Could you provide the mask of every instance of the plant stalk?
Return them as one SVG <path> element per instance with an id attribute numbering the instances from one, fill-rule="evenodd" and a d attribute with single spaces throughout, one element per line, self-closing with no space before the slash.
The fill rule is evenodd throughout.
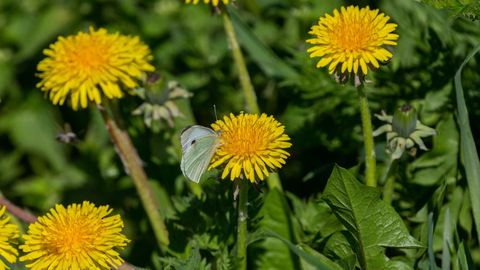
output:
<path id="1" fill-rule="evenodd" d="M 160 206 L 155 196 L 146 174 L 142 166 L 141 160 L 127 132 L 119 127 L 117 123 L 104 108 L 98 105 L 97 107 L 101 114 L 116 150 L 124 166 L 126 172 L 132 179 L 151 224 L 159 247 L 168 246 L 169 244 L 169 238 L 167 229 L 160 214 Z"/>
<path id="2" fill-rule="evenodd" d="M 240 262 L 239 270 L 247 270 L 247 233 L 248 233 L 247 229 L 248 211 L 247 207 L 248 199 L 248 193 L 249 183 L 242 179 L 238 179 L 237 182 L 239 190 L 238 213 L 238 218 L 237 223 L 238 221 L 237 242 L 237 258 L 239 258 Z"/>
<path id="3" fill-rule="evenodd" d="M 249 75 L 241 49 L 237 40 L 236 34 L 229 13 L 228 15 L 228 10 L 223 10 L 223 16 L 224 26 L 227 36 L 230 48 L 232 52 L 234 62 L 238 72 L 239 78 L 240 83 L 242 88 L 246 103 L 246 111 L 255 114 L 260 114 L 260 110 L 257 102 L 257 98 Z M 277 174 L 273 174 L 267 179 L 267 183 L 270 189 L 277 188 L 281 191 L 283 190 L 282 185 L 280 179 Z"/>
<path id="4" fill-rule="evenodd" d="M 248 72 L 242 52 L 237 40 L 235 32 L 229 15 L 226 9 L 223 14 L 224 27 L 228 38 L 229 46 L 232 52 L 235 65 L 237 69 L 241 86 L 242 87 L 246 103 L 246 111 L 251 113 L 258 114 L 260 113 L 259 107 L 257 103 L 257 98 Z"/>
<path id="5" fill-rule="evenodd" d="M 372 126 L 370 113 L 368 104 L 368 100 L 362 82 L 357 88 L 360 107 L 361 115 L 362 126 L 364 141 L 365 153 L 366 175 L 366 186 L 377 187 L 376 170 L 376 161 L 374 144 Z"/>
<path id="6" fill-rule="evenodd" d="M 389 158 L 387 162 L 386 167 L 381 179 L 380 180 L 380 185 L 384 184 L 383 185 L 383 199 L 386 203 L 391 204 L 393 196 L 394 189 L 395 183 L 395 176 L 391 175 L 391 172 L 393 168 L 395 160 Z"/>

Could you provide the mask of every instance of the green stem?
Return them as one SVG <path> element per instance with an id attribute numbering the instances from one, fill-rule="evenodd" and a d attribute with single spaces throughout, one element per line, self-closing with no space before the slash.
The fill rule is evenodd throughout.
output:
<path id="1" fill-rule="evenodd" d="M 391 176 L 390 174 L 392 170 L 395 161 L 390 158 L 387 162 L 385 170 L 380 181 L 380 183 L 384 185 L 383 188 L 383 199 L 386 203 L 391 204 L 394 190 L 395 180 L 395 176 Z"/>
<path id="2" fill-rule="evenodd" d="M 159 203 L 156 198 L 141 163 L 141 160 L 127 132 L 119 127 L 117 123 L 104 108 L 98 107 L 117 152 L 120 157 L 126 171 L 132 179 L 151 224 L 159 247 L 168 246 L 169 244 L 168 232 L 166 227 L 160 214 L 160 208 Z"/>
<path id="3" fill-rule="evenodd" d="M 247 270 L 247 232 L 248 234 L 247 228 L 248 212 L 247 208 L 248 198 L 248 193 L 249 183 L 245 182 L 247 180 L 239 179 L 237 182 L 239 190 L 238 213 L 238 217 L 237 246 L 237 257 L 240 261 L 240 265 L 238 269 L 241 270 Z"/>
<path id="4" fill-rule="evenodd" d="M 37 218 L 36 216 L 25 210 L 17 206 L 4 197 L 2 192 L 0 192 L 0 205 L 2 205 L 6 207 L 7 213 L 9 213 L 11 222 L 16 224 L 18 227 L 21 233 L 24 233 L 24 227 L 20 220 L 25 222 L 28 223 L 32 223 L 36 222 Z"/>
<path id="5" fill-rule="evenodd" d="M 224 10 L 223 15 L 224 27 L 227 35 L 230 48 L 232 52 L 234 61 L 238 72 L 240 83 L 243 90 L 244 95 L 246 102 L 246 111 L 251 113 L 258 114 L 260 113 L 260 110 L 257 101 L 256 95 L 246 66 L 242 52 L 237 40 L 236 34 L 234 30 L 232 22 L 228 13 L 228 10 Z M 281 191 L 283 190 L 281 182 L 279 177 L 277 174 L 273 174 L 267 179 L 267 183 L 270 189 L 277 188 Z"/>
<path id="6" fill-rule="evenodd" d="M 377 187 L 376 170 L 376 162 L 374 144 L 372 126 L 370 113 L 366 93 L 365 94 L 363 83 L 357 87 L 360 106 L 362 126 L 364 141 L 365 152 L 366 174 L 366 182 L 367 186 Z"/>
<path id="7" fill-rule="evenodd" d="M 259 114 L 260 112 L 255 92 L 251 82 L 241 49 L 238 43 L 234 29 L 229 15 L 226 9 L 223 14 L 224 27 L 227 35 L 230 48 L 232 52 L 234 61 L 238 72 L 240 82 L 246 101 L 247 106 L 246 111 L 255 114 Z"/>

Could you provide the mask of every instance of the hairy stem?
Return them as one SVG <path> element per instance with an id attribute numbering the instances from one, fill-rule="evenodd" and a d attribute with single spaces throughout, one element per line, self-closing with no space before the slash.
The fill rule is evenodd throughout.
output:
<path id="1" fill-rule="evenodd" d="M 365 153 L 366 175 L 366 185 L 368 186 L 377 187 L 376 170 L 376 161 L 374 144 L 372 126 L 370 112 L 369 108 L 368 101 L 364 88 L 363 83 L 357 87 L 360 108 L 361 114 L 362 127 L 364 140 Z"/>
<path id="2" fill-rule="evenodd" d="M 239 270 L 247 270 L 247 227 L 248 213 L 247 209 L 248 197 L 248 193 L 249 183 L 242 179 L 238 179 L 237 182 L 239 190 L 238 213 L 238 217 L 237 246 L 237 257 L 239 258 L 240 262 Z"/>
<path id="3" fill-rule="evenodd" d="M 242 52 L 237 39 L 236 35 L 228 10 L 223 10 L 223 18 L 224 26 L 228 39 L 229 44 L 238 73 L 240 82 L 242 88 L 246 103 L 246 111 L 252 113 L 257 114 L 261 113 L 257 102 L 257 98 L 248 72 Z M 283 190 L 281 182 L 279 177 L 275 173 L 268 178 L 267 183 L 270 189 L 277 188 L 281 191 Z"/>
<path id="4" fill-rule="evenodd" d="M 391 175 L 391 172 L 394 166 L 395 159 L 393 161 L 390 157 L 387 162 L 385 170 L 380 181 L 380 183 L 384 185 L 383 188 L 383 200 L 389 204 L 391 204 L 392 199 L 394 190 L 395 180 L 395 176 Z"/>
<path id="5" fill-rule="evenodd" d="M 5 206 L 7 211 L 11 213 L 13 216 L 27 223 L 32 223 L 36 221 L 37 217 L 29 212 L 17 206 L 11 202 L 2 195 L 0 193 L 0 205 L 4 205 Z"/>
<path id="6" fill-rule="evenodd" d="M 159 247 L 168 246 L 169 244 L 169 238 L 167 229 L 160 214 L 160 206 L 154 194 L 142 165 L 141 160 L 127 132 L 119 127 L 117 123 L 104 108 L 98 106 L 97 108 L 99 109 L 117 153 L 120 157 L 126 171 L 126 172 L 132 179 L 139 195 L 144 208 L 152 226 Z"/>
<path id="7" fill-rule="evenodd" d="M 241 49 L 238 43 L 233 25 L 229 15 L 226 10 L 223 14 L 224 27 L 228 38 L 229 46 L 232 52 L 234 61 L 238 72 L 240 82 L 246 102 L 246 111 L 256 114 L 260 112 L 255 92 L 247 69 Z"/>

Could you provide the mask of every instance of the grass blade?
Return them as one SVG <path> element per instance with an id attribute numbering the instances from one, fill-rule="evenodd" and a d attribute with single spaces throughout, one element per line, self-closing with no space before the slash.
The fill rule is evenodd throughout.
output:
<path id="1" fill-rule="evenodd" d="M 434 227 L 433 216 L 433 212 L 430 212 L 428 216 L 428 245 L 427 250 L 429 262 L 429 268 L 430 270 L 434 270 L 438 269 L 438 267 L 435 262 L 435 257 L 433 247 L 433 239 Z"/>
<path id="2" fill-rule="evenodd" d="M 477 46 L 466 58 L 457 71 L 454 78 L 454 82 L 456 94 L 458 115 L 458 122 L 460 129 L 461 142 L 462 156 L 468 184 L 474 219 L 478 240 L 480 243 L 480 196 L 477 195 L 480 194 L 480 165 L 476 148 L 469 122 L 468 112 L 465 101 L 461 79 L 461 73 L 463 68 L 474 55 L 480 50 L 480 46 Z"/>
<path id="3" fill-rule="evenodd" d="M 442 259 L 442 270 L 450 270 L 451 261 L 450 246 L 450 239 L 452 239 L 451 232 L 451 219 L 450 210 L 448 207 L 445 209 L 444 226 L 443 230 Z"/>
<path id="4" fill-rule="evenodd" d="M 276 55 L 275 55 L 273 51 L 261 42 L 252 32 L 248 27 L 240 18 L 234 8 L 229 8 L 233 25 L 238 36 L 239 42 L 252 58 L 261 68 L 269 76 L 292 79 L 298 78 L 297 72 Z"/>

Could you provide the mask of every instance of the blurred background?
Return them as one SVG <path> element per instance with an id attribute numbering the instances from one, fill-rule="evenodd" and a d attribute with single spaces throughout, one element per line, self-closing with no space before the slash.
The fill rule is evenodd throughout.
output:
<path id="1" fill-rule="evenodd" d="M 131 113 L 145 101 L 136 95 L 119 101 L 120 111 L 162 204 L 172 238 L 172 250 L 182 253 L 192 235 L 211 249 L 221 252 L 223 245 L 234 243 L 228 227 L 209 228 L 209 224 L 227 224 L 234 210 L 230 205 L 232 189 L 230 181 L 203 180 L 204 197 L 196 198 L 180 171 L 179 133 L 185 126 L 195 123 L 208 126 L 215 121 L 214 104 L 219 117 L 244 110 L 243 97 L 227 43 L 221 16 L 214 15 L 207 5 L 187 5 L 177 0 L 100 0 L 94 1 L 0 0 L 0 191 L 12 202 L 41 215 L 56 203 L 66 204 L 88 200 L 98 205 L 108 204 L 124 217 L 128 237 L 134 241 L 124 253 L 126 260 L 138 266 L 149 266 L 155 254 L 155 242 L 133 185 L 126 175 L 111 143 L 100 116 L 94 106 L 76 112 L 68 107 L 53 106 L 37 87 L 36 66 L 43 57 L 42 50 L 61 36 L 73 35 L 91 26 L 106 28 L 110 31 L 139 36 L 152 50 L 153 62 L 165 85 L 173 81 L 194 95 L 188 99 L 174 101 L 183 117 L 174 118 L 171 124 L 164 120 L 154 122 L 150 128 L 145 125 L 143 116 Z M 400 36 L 392 61 L 367 77 L 373 82 L 367 90 L 373 114 L 385 111 L 390 114 L 401 104 L 410 103 L 416 108 L 423 123 L 437 129 L 439 135 L 425 142 L 433 150 L 426 153 L 419 151 L 416 157 L 406 157 L 400 168 L 404 181 L 394 204 L 398 212 L 405 218 L 413 216 L 425 203 L 438 186 L 460 180 L 458 134 L 456 126 L 452 79 L 458 67 L 472 48 L 480 43 L 480 22 L 414 1 L 239 0 L 232 16 L 262 111 L 275 117 L 284 124 L 293 144 L 287 164 L 279 173 L 286 193 L 301 200 L 317 197 L 323 189 L 335 163 L 348 168 L 355 167 L 362 171 L 362 137 L 356 91 L 353 87 L 337 85 L 325 69 L 315 69 L 316 61 L 309 58 L 306 52 L 309 28 L 325 13 L 348 3 L 378 8 L 398 24 L 397 32 Z M 480 97 L 479 55 L 464 71 L 463 81 L 474 137 L 479 137 Z M 55 137 L 64 131 L 67 122 L 80 140 L 73 144 L 61 144 Z M 375 139 L 380 170 L 384 158 L 385 138 L 381 136 Z M 461 222 L 462 233 L 467 236 L 472 234 L 471 221 Z M 374 118 L 374 128 L 383 124 Z M 459 185 L 465 187 L 465 179 Z"/>

